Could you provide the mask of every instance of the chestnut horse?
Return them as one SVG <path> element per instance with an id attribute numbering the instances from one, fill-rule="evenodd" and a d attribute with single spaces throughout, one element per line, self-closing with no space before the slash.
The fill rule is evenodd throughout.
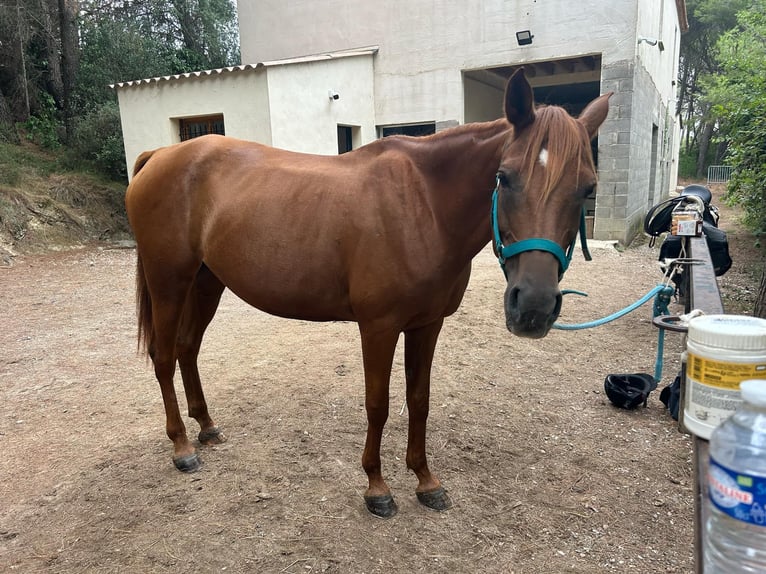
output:
<path id="1" fill-rule="evenodd" d="M 559 107 L 535 107 L 530 86 L 522 69 L 509 78 L 504 98 L 505 119 L 451 128 L 427 137 L 387 137 L 340 156 L 322 156 L 294 153 L 227 137 L 209 135 L 140 155 L 126 194 L 127 212 L 137 243 L 137 299 L 140 342 L 151 357 L 164 402 L 167 436 L 173 441 L 175 466 L 182 471 L 195 471 L 201 464 L 179 412 L 173 378 L 179 364 L 190 415 L 200 424 L 199 442 L 206 445 L 227 440 L 209 415 L 196 362 L 201 342 L 226 287 L 249 304 L 270 314 L 309 321 L 357 321 L 362 344 L 368 429 L 361 463 L 369 479 L 364 498 L 368 509 L 377 516 L 390 517 L 398 510 L 381 469 L 380 444 L 389 409 L 389 381 L 397 339 L 404 332 L 406 393 L 409 421 L 406 463 L 417 477 L 416 497 L 426 506 L 440 511 L 452 506 L 448 495 L 426 462 L 426 435 L 432 359 L 444 318 L 456 312 L 468 283 L 472 258 L 489 242 L 493 227 L 507 281 L 504 303 L 508 330 L 521 337 L 545 337 L 558 315 L 562 299 L 558 283 L 568 261 L 562 250 L 576 239 L 583 203 L 597 182 L 590 142 L 608 113 L 608 95 L 596 98 L 576 120 Z"/>

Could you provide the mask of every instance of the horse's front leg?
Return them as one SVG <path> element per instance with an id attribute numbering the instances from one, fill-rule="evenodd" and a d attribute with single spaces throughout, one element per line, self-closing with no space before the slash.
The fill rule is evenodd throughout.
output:
<path id="1" fill-rule="evenodd" d="M 390 490 L 383 477 L 381 468 L 380 449 L 383 430 L 388 417 L 389 403 L 389 386 L 392 363 L 399 332 L 391 330 L 380 330 L 360 324 L 365 380 L 365 402 L 368 424 L 365 446 L 362 458 L 362 465 L 368 477 L 368 486 L 364 498 L 367 509 L 375 516 L 386 518 L 394 516 L 398 510 Z"/>
<path id="2" fill-rule="evenodd" d="M 429 508 L 440 511 L 446 510 L 452 506 L 451 500 L 437 477 L 429 469 L 426 457 L 426 426 L 429 410 L 431 368 L 437 340 L 443 323 L 443 318 L 424 327 L 405 332 L 405 362 L 406 392 L 409 415 L 409 428 L 406 460 L 408 468 L 414 471 L 418 479 L 416 494 L 420 502 Z"/>

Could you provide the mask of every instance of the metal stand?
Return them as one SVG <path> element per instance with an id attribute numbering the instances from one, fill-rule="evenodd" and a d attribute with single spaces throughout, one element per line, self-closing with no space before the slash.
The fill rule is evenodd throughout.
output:
<path id="1" fill-rule="evenodd" d="M 686 277 L 688 281 L 686 311 L 699 308 L 706 314 L 723 314 L 724 310 L 707 243 L 705 237 L 688 237 L 687 242 L 687 253 L 700 263 L 690 266 Z M 702 574 L 704 566 L 703 532 L 707 521 L 707 508 L 705 501 L 707 497 L 706 478 L 709 453 L 709 445 L 708 441 L 693 434 L 693 473 L 695 574 Z M 682 371 L 678 429 L 687 434 L 692 434 L 683 424 L 683 418 L 686 390 L 685 361 L 682 366 Z"/>

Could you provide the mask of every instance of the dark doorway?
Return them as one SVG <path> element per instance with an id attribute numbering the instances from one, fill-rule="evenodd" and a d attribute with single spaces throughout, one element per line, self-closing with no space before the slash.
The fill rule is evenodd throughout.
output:
<path id="1" fill-rule="evenodd" d="M 338 154 L 342 154 L 351 151 L 353 148 L 353 135 L 351 126 L 338 125 L 337 128 L 338 150 Z"/>

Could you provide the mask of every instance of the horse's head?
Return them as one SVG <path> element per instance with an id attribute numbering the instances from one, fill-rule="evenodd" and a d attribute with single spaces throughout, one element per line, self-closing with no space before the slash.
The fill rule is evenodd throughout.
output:
<path id="1" fill-rule="evenodd" d="M 597 98 L 587 106 L 578 119 L 574 119 L 560 107 L 552 106 L 535 109 L 532 90 L 521 68 L 508 81 L 505 96 L 505 116 L 514 128 L 503 148 L 497 175 L 497 186 L 493 209 L 493 244 L 503 266 L 508 282 L 504 298 L 507 328 L 514 334 L 531 338 L 540 338 L 546 335 L 559 315 L 562 299 L 558 284 L 571 256 L 571 246 L 577 238 L 586 197 L 592 193 L 596 184 L 596 173 L 590 143 L 607 115 L 609 94 Z"/>

